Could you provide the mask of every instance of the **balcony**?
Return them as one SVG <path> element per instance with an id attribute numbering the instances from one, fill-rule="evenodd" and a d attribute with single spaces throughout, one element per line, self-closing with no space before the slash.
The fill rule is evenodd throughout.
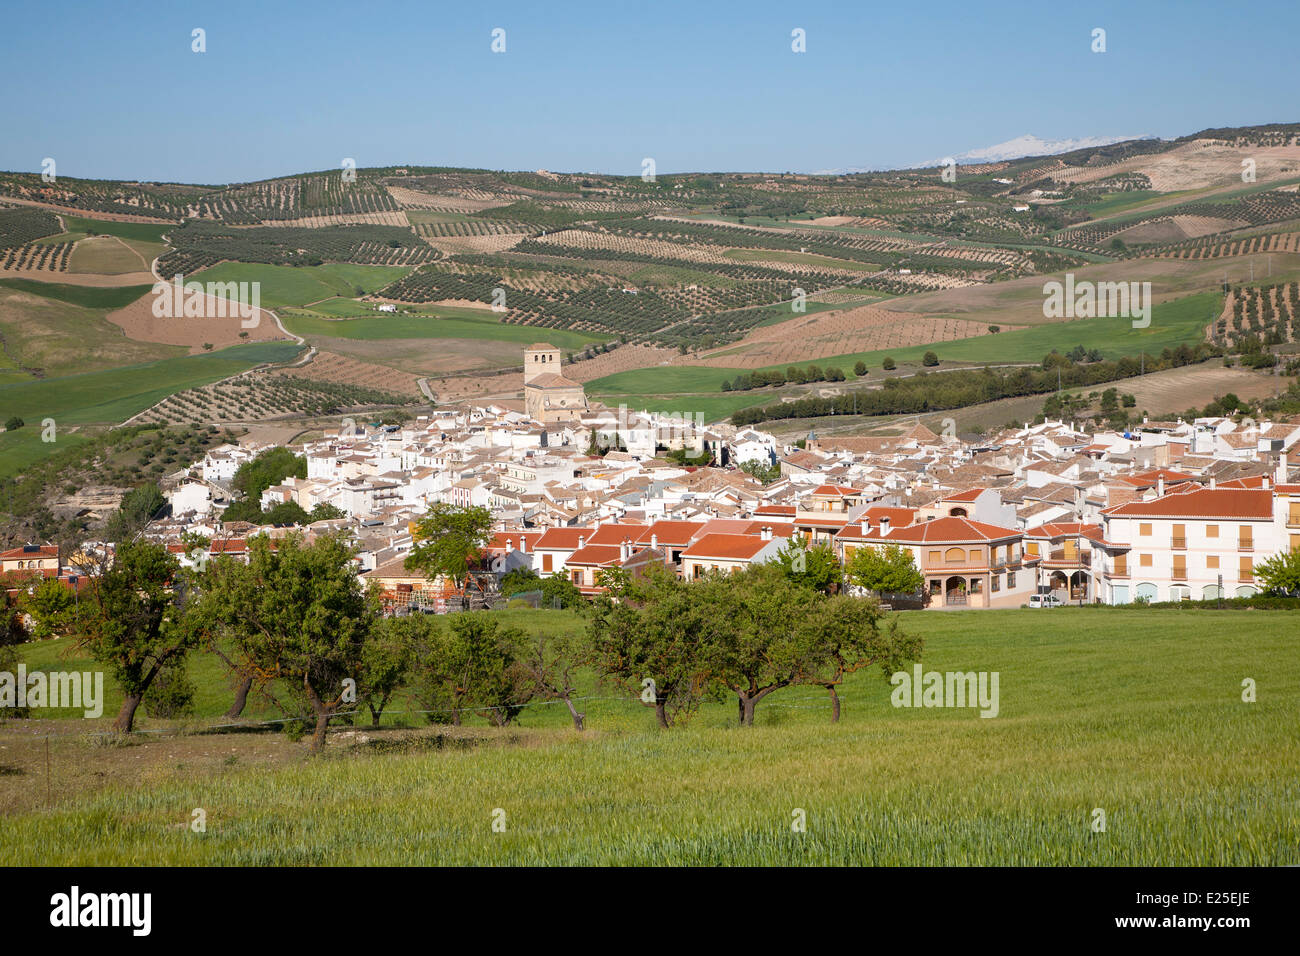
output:
<path id="1" fill-rule="evenodd" d="M 1171 538 L 1171 548 L 1174 550 L 1186 550 L 1187 544 L 1187 537 L 1175 536 Z"/>
<path id="2" fill-rule="evenodd" d="M 1185 568 L 1174 568 L 1171 573 L 1172 580 L 1183 581 L 1187 580 L 1187 572 Z"/>
<path id="3" fill-rule="evenodd" d="M 1063 548 L 1050 551 L 1046 560 L 1057 563 L 1067 563 L 1071 566 L 1077 567 L 1090 566 L 1092 562 L 1092 552 L 1088 550 L 1070 552 Z"/>

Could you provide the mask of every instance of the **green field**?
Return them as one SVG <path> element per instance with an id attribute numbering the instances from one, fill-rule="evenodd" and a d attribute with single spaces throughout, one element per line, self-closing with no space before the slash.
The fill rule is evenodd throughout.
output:
<path id="1" fill-rule="evenodd" d="M 92 309 L 114 310 L 122 308 L 138 299 L 153 288 L 149 285 L 106 287 L 95 287 L 43 282 L 20 278 L 0 278 L 0 286 Z"/>
<path id="2" fill-rule="evenodd" d="M 273 342 L 240 345 L 209 353 L 184 356 L 83 374 L 12 384 L 0 384 L 0 421 L 16 414 L 31 425 L 51 416 L 58 425 L 93 423 L 119 423 L 177 391 L 204 385 L 262 363 L 288 361 L 301 350 L 293 343 Z M 0 455 L 5 455 L 8 443 L 14 436 L 0 434 Z"/>
<path id="3" fill-rule="evenodd" d="M 871 370 L 879 370 L 886 355 L 900 364 L 920 364 L 925 351 L 933 350 L 943 362 L 981 365 L 1040 362 L 1052 348 L 1064 353 L 1078 345 L 1101 351 L 1105 359 L 1160 353 L 1164 348 L 1200 341 L 1212 314 L 1219 315 L 1223 297 L 1217 293 L 1201 293 L 1153 305 L 1150 327 L 1135 330 L 1129 318 L 1099 318 L 1050 323 L 990 335 L 911 347 L 840 355 L 814 360 L 820 367 L 837 366 L 848 372 L 857 361 L 864 361 Z M 605 396 L 652 396 L 671 405 L 676 394 L 683 400 L 714 391 L 721 397 L 721 382 L 747 370 L 690 366 L 673 366 L 631 370 L 594 380 L 586 385 L 590 393 Z M 736 407 L 773 401 L 773 391 L 768 389 L 749 392 L 750 398 L 727 396 L 725 401 L 744 403 Z M 786 365 L 773 365 L 763 370 L 783 370 Z"/>
<path id="4" fill-rule="evenodd" d="M 299 267 L 225 262 L 185 278 L 204 282 L 261 282 L 261 306 L 274 309 L 289 306 L 302 306 L 333 297 L 372 293 L 404 276 L 411 270 L 405 267 L 373 266 L 338 263 Z"/>
<path id="5" fill-rule="evenodd" d="M 999 672 L 999 714 L 982 720 L 974 710 L 894 708 L 881 676 L 859 674 L 843 689 L 844 718 L 832 726 L 825 694 L 809 688 L 781 690 L 759 705 L 755 728 L 736 728 L 734 700 L 707 702 L 688 726 L 658 732 L 648 709 L 631 700 L 584 700 L 588 731 L 567 730 L 563 706 L 533 706 L 512 727 L 368 732 L 368 743 L 333 740 L 320 760 L 305 759 L 305 745 L 262 734 L 225 734 L 170 740 L 144 735 L 131 746 L 88 747 L 76 733 L 86 721 L 54 721 L 53 767 L 64 768 L 51 809 L 17 811 L 0 819 L 0 842 L 11 865 L 647 864 L 1120 865 L 1280 865 L 1300 863 L 1300 723 L 1293 718 L 1300 682 L 1297 636 L 1285 612 L 1067 609 L 902 614 L 902 626 L 925 635 L 925 670 Z M 46 784 L 40 736 L 2 730 L 0 796 L 40 806 Z M 564 612 L 541 612 L 538 625 L 552 630 L 577 626 Z M 67 776 L 105 773 L 114 781 L 67 790 Z M 76 664 L 41 646 L 31 660 L 68 670 Z M 1258 703 L 1241 702 L 1245 677 L 1258 681 Z M 188 829 L 194 807 L 207 811 L 206 833 Z M 806 833 L 791 830 L 795 810 L 806 813 Z M 1099 807 L 1107 814 L 1104 833 L 1090 826 Z M 225 699 L 207 693 L 204 710 L 214 713 Z M 497 808 L 505 812 L 505 832 L 491 827 Z M 600 699 L 622 695 L 592 688 Z"/>
<path id="6" fill-rule="evenodd" d="M 288 312 L 281 319 L 292 333 L 309 338 L 343 338 L 365 340 L 440 338 L 491 340 L 526 345 L 544 339 L 560 349 L 580 349 L 603 338 L 573 331 L 545 329 L 500 323 L 491 313 L 465 308 L 436 307 L 419 315 L 372 313 L 373 317 L 346 319 L 326 319 Z M 349 307 L 333 299 L 326 304 L 331 312 L 345 310 Z M 360 314 L 364 309 L 355 303 L 350 314 Z"/>
<path id="7" fill-rule="evenodd" d="M 175 227 L 171 224 L 125 222 L 91 219 L 69 215 L 65 213 L 60 215 L 69 233 L 84 235 L 107 235 L 116 236 L 123 239 L 158 244 L 162 243 L 164 234 Z"/>

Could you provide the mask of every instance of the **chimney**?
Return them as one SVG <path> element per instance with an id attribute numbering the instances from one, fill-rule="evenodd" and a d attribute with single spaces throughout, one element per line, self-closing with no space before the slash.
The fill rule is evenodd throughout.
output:
<path id="1" fill-rule="evenodd" d="M 761 530 L 761 540 L 772 540 L 773 534 L 771 526 L 764 526 Z"/>
<path id="2" fill-rule="evenodd" d="M 864 516 L 861 521 L 860 529 L 862 537 L 868 536 L 871 532 L 871 522 L 869 517 Z"/>
<path id="3" fill-rule="evenodd" d="M 1163 497 L 1165 494 L 1165 485 L 1163 475 L 1158 476 L 1156 488 L 1157 492 L 1157 497 Z"/>
<path id="4" fill-rule="evenodd" d="M 506 552 L 513 550 L 513 538 L 507 538 L 505 544 L 506 542 Z"/>
<path id="5" fill-rule="evenodd" d="M 1213 490 L 1216 489 L 1217 484 L 1217 480 L 1215 476 L 1211 475 L 1209 481 L 1209 489 Z"/>
<path id="6" fill-rule="evenodd" d="M 1263 478 L 1261 486 L 1263 490 L 1271 490 L 1271 481 L 1269 476 L 1265 475 Z"/>
<path id="7" fill-rule="evenodd" d="M 626 562 L 631 555 L 631 544 L 629 539 L 625 537 L 622 542 L 620 548 L 620 559 Z"/>
<path id="8" fill-rule="evenodd" d="M 521 532 L 520 538 L 519 551 L 522 553 L 527 553 L 527 541 L 525 536 Z"/>
<path id="9" fill-rule="evenodd" d="M 650 540 L 650 548 L 658 548 L 657 533 L 652 532 Z"/>
<path id="10" fill-rule="evenodd" d="M 881 536 L 888 536 L 890 529 L 890 518 L 887 516 L 883 516 L 880 521 L 880 528 Z"/>
<path id="11" fill-rule="evenodd" d="M 586 540 L 586 536 L 580 536 L 578 540 L 578 549 L 585 547 Z"/>
<path id="12" fill-rule="evenodd" d="M 1288 456 L 1286 452 L 1282 452 L 1279 457 L 1278 467 L 1276 473 L 1276 484 L 1280 485 L 1288 483 Z"/>

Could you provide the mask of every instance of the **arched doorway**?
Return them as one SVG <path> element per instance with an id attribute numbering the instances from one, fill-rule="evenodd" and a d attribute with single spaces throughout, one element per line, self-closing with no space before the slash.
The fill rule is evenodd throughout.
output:
<path id="1" fill-rule="evenodd" d="M 967 586 L 965 578 L 960 576 L 950 576 L 945 582 L 945 604 L 952 606 L 961 606 L 967 604 Z"/>

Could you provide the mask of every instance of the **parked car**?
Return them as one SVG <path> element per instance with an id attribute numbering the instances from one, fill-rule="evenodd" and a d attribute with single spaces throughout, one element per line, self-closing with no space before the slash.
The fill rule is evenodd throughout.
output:
<path id="1" fill-rule="evenodd" d="M 1064 602 L 1058 596 L 1050 594 L 1035 594 L 1030 596 L 1028 604 L 1029 608 L 1050 608 L 1063 606 Z"/>

